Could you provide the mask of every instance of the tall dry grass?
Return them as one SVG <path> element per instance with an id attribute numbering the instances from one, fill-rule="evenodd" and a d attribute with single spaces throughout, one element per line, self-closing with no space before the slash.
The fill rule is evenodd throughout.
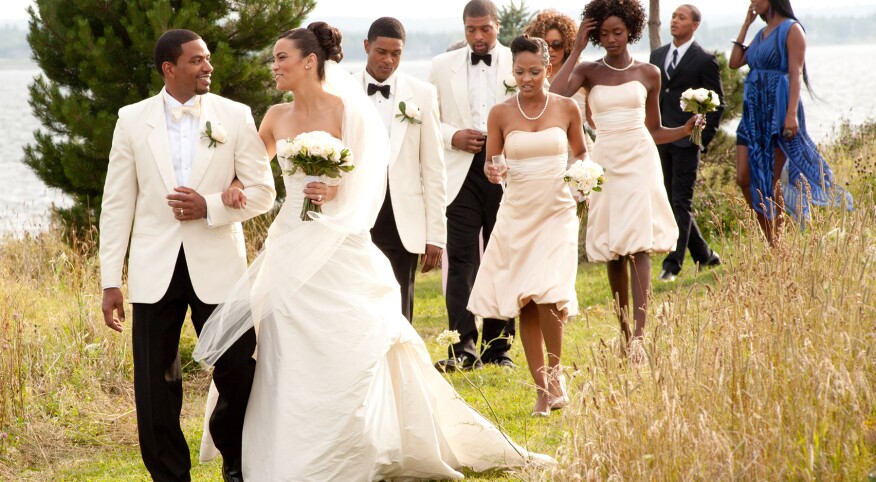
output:
<path id="1" fill-rule="evenodd" d="M 788 224 L 778 248 L 766 246 L 753 219 L 741 219 L 738 231 L 725 234 L 725 267 L 712 285 L 683 285 L 655 302 L 645 345 L 646 363 L 635 365 L 620 357 L 612 346 L 592 345 L 587 362 L 574 374 L 574 402 L 564 415 L 567 431 L 559 452 L 561 466 L 547 473 L 523 472 L 524 479 L 550 480 L 866 480 L 868 471 L 876 466 L 876 221 L 874 169 L 876 123 L 856 128 L 840 126 L 833 144 L 822 149 L 842 184 L 856 195 L 856 212 L 817 208 L 804 231 Z"/>

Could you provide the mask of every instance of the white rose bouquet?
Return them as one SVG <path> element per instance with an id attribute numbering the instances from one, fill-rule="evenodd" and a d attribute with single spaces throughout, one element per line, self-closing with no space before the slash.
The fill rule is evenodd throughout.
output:
<path id="1" fill-rule="evenodd" d="M 707 113 L 716 111 L 720 103 L 719 95 L 713 91 L 703 88 L 698 89 L 688 89 L 682 93 L 680 103 L 682 110 L 686 112 L 690 112 L 696 115 L 703 115 Z M 697 122 L 690 137 L 691 142 L 702 148 L 702 134 L 705 124 Z"/>
<path id="2" fill-rule="evenodd" d="M 577 214 L 580 219 L 586 207 L 586 201 L 591 192 L 600 192 L 605 181 L 604 168 L 599 164 L 587 157 L 583 160 L 577 160 L 568 168 L 564 179 L 577 194 L 575 196 L 578 203 L 577 210 Z"/>
<path id="3" fill-rule="evenodd" d="M 400 119 L 402 123 L 406 121 L 412 124 L 422 124 L 420 108 L 412 102 L 400 102 L 398 106 L 399 108 L 399 113 L 394 116 Z"/>
<path id="4" fill-rule="evenodd" d="M 513 74 L 509 74 L 503 81 L 503 84 L 505 88 L 505 94 L 508 95 L 516 93 L 518 88 L 516 79 Z"/>
<path id="5" fill-rule="evenodd" d="M 284 174 L 294 174 L 300 169 L 308 176 L 304 182 L 321 182 L 320 177 L 339 179 L 343 172 L 351 172 L 355 167 L 349 163 L 352 161 L 352 155 L 340 140 L 323 131 L 301 133 L 293 139 L 289 139 L 277 154 L 290 162 L 292 166 L 290 170 L 285 170 Z M 321 207 L 313 203 L 311 199 L 305 198 L 300 216 L 303 221 L 310 221 L 309 212 L 321 212 Z"/>

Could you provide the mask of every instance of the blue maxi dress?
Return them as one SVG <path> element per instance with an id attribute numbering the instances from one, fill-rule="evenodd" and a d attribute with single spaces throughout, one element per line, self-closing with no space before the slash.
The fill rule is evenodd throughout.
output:
<path id="1" fill-rule="evenodd" d="M 754 209 L 769 219 L 773 219 L 775 207 L 772 188 L 775 147 L 779 148 L 785 154 L 788 179 L 782 186 L 786 210 L 796 219 L 809 219 L 809 204 L 843 206 L 852 210 L 852 196 L 835 184 L 833 173 L 807 132 L 802 102 L 798 102 L 797 117 L 799 128 L 798 134 L 788 141 L 781 135 L 789 101 L 788 54 L 786 44 L 788 33 L 796 21 L 788 18 L 764 38 L 762 28 L 750 44 L 746 56 L 750 71 L 745 81 L 742 118 L 737 129 L 737 144 L 748 146 L 750 170 L 750 187 Z"/>

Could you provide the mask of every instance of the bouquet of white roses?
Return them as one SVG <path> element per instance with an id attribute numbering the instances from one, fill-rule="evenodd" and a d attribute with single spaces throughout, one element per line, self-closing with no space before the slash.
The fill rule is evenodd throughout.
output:
<path id="1" fill-rule="evenodd" d="M 342 142 L 326 132 L 320 131 L 301 133 L 293 139 L 287 139 L 285 144 L 277 154 L 291 162 L 291 170 L 285 170 L 284 174 L 295 174 L 300 168 L 307 176 L 304 183 L 321 182 L 321 177 L 338 180 L 343 172 L 350 172 L 355 167 L 349 163 L 352 161 L 352 155 Z M 321 212 L 321 207 L 317 205 L 309 198 L 305 198 L 300 216 L 303 221 L 310 221 L 309 212 Z"/>
<path id="2" fill-rule="evenodd" d="M 564 179 L 577 194 L 575 196 L 578 202 L 577 211 L 579 219 L 586 208 L 586 200 L 591 192 L 600 192 L 605 181 L 604 168 L 599 164 L 593 161 L 588 156 L 583 160 L 576 160 L 567 170 Z"/>
<path id="3" fill-rule="evenodd" d="M 720 103 L 719 95 L 713 91 L 703 88 L 698 89 L 688 89 L 682 93 L 680 103 L 682 110 L 686 112 L 690 112 L 697 115 L 703 115 L 707 113 L 716 111 Z M 690 137 L 691 142 L 702 148 L 702 133 L 705 123 L 700 124 L 699 122 L 694 125 L 693 131 Z"/>

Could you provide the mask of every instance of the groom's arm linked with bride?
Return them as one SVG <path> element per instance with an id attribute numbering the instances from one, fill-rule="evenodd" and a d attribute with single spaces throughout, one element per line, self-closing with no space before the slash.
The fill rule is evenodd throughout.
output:
<path id="1" fill-rule="evenodd" d="M 189 480 L 190 455 L 179 421 L 182 399 L 182 381 L 178 357 L 180 333 L 188 307 L 197 333 L 231 287 L 246 270 L 247 262 L 241 222 L 268 211 L 274 205 L 275 189 L 267 153 L 258 133 L 249 107 L 209 93 L 212 68 L 207 44 L 195 33 L 187 30 L 170 30 L 157 41 L 154 62 L 166 85 L 157 95 L 120 109 L 111 148 L 100 218 L 100 255 L 104 318 L 108 327 L 121 333 L 125 319 L 121 287 L 124 262 L 128 251 L 128 296 L 133 312 L 132 332 L 135 398 L 139 439 L 143 460 L 152 477 L 158 480 Z M 214 380 L 220 392 L 220 401 L 210 425 L 213 437 L 223 456 L 225 474 L 239 473 L 241 429 L 254 367 L 255 334 L 249 332 L 215 365 Z M 236 177 L 242 183 L 246 202 L 241 209 L 225 206 L 220 196 Z"/>

